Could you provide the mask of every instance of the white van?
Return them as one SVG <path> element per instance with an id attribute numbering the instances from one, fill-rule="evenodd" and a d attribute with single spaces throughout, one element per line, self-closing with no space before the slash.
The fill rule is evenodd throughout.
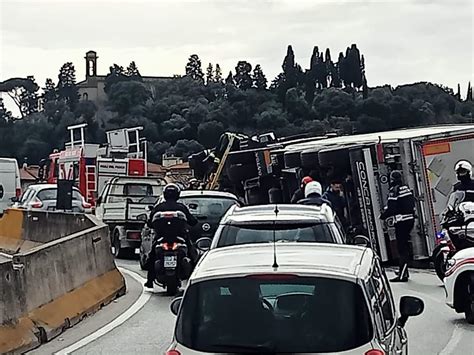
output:
<path id="1" fill-rule="evenodd" d="M 13 203 L 12 198 L 19 198 L 21 194 L 21 188 L 20 173 L 18 165 L 16 159 L 10 158 L 0 158 L 0 215 L 3 214 L 4 210 L 11 206 Z"/>

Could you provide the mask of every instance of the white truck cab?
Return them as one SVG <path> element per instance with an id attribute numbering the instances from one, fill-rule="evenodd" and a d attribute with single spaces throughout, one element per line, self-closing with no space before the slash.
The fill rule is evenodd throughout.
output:
<path id="1" fill-rule="evenodd" d="M 0 158 L 0 216 L 8 207 L 12 206 L 14 201 L 12 199 L 21 197 L 21 188 L 20 173 L 18 165 L 16 159 L 10 158 Z"/>

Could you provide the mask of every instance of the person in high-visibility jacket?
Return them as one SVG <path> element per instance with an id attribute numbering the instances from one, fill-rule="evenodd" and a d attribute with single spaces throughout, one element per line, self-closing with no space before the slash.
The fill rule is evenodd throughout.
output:
<path id="1" fill-rule="evenodd" d="M 395 170 L 390 173 L 390 187 L 387 206 L 381 216 L 384 220 L 390 217 L 394 218 L 395 231 L 399 256 L 399 271 L 397 276 L 389 281 L 396 282 L 407 282 L 409 277 L 408 266 L 410 248 L 409 243 L 411 238 L 410 234 L 414 226 L 415 213 L 414 215 L 415 202 L 413 194 L 409 187 L 402 182 L 402 175 L 400 171 Z"/>

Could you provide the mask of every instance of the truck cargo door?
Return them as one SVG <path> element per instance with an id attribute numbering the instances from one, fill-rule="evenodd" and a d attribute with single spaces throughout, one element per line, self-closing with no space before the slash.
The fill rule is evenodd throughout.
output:
<path id="1" fill-rule="evenodd" d="M 363 226 L 374 250 L 378 251 L 383 261 L 388 261 L 387 247 L 381 222 L 378 217 L 381 212 L 381 208 L 378 197 L 378 191 L 376 185 L 376 178 L 374 173 L 373 162 L 370 147 L 359 147 L 350 150 L 349 154 L 354 182 Z"/>

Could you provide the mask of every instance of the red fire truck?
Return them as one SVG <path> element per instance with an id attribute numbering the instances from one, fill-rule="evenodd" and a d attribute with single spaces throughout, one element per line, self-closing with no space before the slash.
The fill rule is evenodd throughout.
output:
<path id="1" fill-rule="evenodd" d="M 67 127 L 70 133 L 70 140 L 63 151 L 55 151 L 49 155 L 48 159 L 43 162 L 43 179 L 50 183 L 55 183 L 59 180 L 73 180 L 75 184 L 89 203 L 94 207 L 96 199 L 107 182 L 115 176 L 147 176 L 146 141 L 140 139 L 139 133 L 144 127 L 124 128 L 106 132 L 107 136 L 107 143 L 104 147 L 97 144 L 85 144 L 84 131 L 87 123 Z M 78 132 L 80 138 L 76 138 Z"/>

